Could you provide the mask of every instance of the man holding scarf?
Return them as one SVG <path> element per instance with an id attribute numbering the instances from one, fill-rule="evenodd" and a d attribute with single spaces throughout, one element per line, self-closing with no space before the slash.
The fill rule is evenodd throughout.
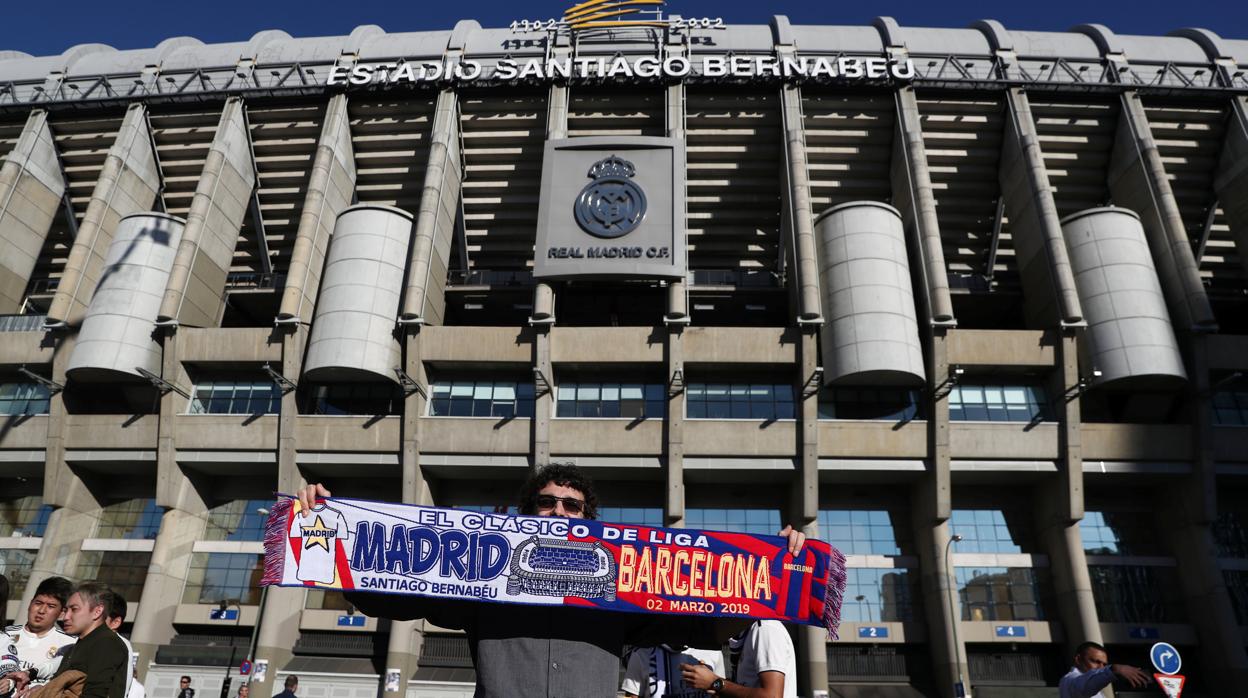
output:
<path id="1" fill-rule="evenodd" d="M 652 647 L 664 644 L 714 649 L 744 626 L 741 620 L 676 616 L 652 616 L 561 606 L 509 606 L 475 602 L 348 592 L 346 598 L 367 615 L 395 620 L 426 619 L 441 627 L 465 631 L 477 676 L 476 698 L 612 698 L 617 695 L 620 659 L 624 646 Z M 551 464 L 531 475 L 520 490 L 520 514 L 595 519 L 598 501 L 591 478 L 572 464 Z M 319 482 L 301 489 L 297 495 L 303 512 L 310 511 L 318 498 L 332 496 Z M 789 551 L 797 555 L 805 541 L 805 535 L 787 526 L 779 535 L 789 537 Z"/>

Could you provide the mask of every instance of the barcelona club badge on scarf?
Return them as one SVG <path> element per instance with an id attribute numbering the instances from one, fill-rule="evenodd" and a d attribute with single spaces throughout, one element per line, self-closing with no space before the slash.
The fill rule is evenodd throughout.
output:
<path id="1" fill-rule="evenodd" d="M 846 579 L 845 558 L 837 549 L 821 541 L 809 540 L 796 558 L 787 551 L 787 541 L 779 536 L 664 528 L 555 517 L 520 516 L 329 497 L 305 512 L 295 499 L 283 496 L 272 509 L 266 528 L 264 585 L 298 586 L 509 603 L 587 607 L 629 612 L 769 619 L 823 626 L 835 637 Z"/>

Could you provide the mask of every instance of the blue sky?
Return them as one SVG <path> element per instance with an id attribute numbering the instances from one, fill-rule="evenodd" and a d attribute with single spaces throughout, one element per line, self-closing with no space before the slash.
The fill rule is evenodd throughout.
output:
<path id="1" fill-rule="evenodd" d="M 77 43 L 100 42 L 122 49 L 151 47 L 164 38 L 188 34 L 209 43 L 244 40 L 261 29 L 282 29 L 294 36 L 343 35 L 359 24 L 377 24 L 391 32 L 449 28 L 460 18 L 476 18 L 486 26 L 504 26 L 514 19 L 557 17 L 565 7 L 563 0 L 478 0 L 474 2 L 387 1 L 381 2 L 307 0 L 303 2 L 260 0 L 7 0 L 0 14 L 0 50 L 19 50 L 35 55 L 54 55 Z M 892 15 L 903 25 L 962 27 L 979 18 L 993 18 L 1017 29 L 1062 30 L 1084 22 L 1104 23 L 1118 33 L 1160 35 L 1178 27 L 1199 26 L 1214 30 L 1226 38 L 1248 39 L 1248 4 L 1241 0 L 1100 0 L 1040 0 L 987 3 L 969 1 L 909 0 L 891 2 L 782 0 L 669 0 L 667 12 L 688 17 L 722 17 L 729 23 L 764 23 L 771 14 L 787 14 L 793 22 L 816 24 L 868 24 L 875 15 Z"/>

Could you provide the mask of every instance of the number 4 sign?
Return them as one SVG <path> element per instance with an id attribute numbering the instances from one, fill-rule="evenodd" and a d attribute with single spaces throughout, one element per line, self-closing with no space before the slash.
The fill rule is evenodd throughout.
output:
<path id="1" fill-rule="evenodd" d="M 1154 677 L 1158 684 L 1168 698 L 1180 698 L 1183 687 L 1185 681 L 1185 677 L 1181 675 L 1166 675 L 1155 672 Z"/>

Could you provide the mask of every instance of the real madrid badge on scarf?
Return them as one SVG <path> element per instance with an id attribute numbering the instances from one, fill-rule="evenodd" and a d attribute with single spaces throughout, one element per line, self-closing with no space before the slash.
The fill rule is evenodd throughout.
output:
<path id="1" fill-rule="evenodd" d="M 846 578 L 845 557 L 827 543 L 809 539 L 798 556 L 789 555 L 784 537 L 654 527 L 555 517 L 519 516 L 328 497 L 306 512 L 295 499 L 284 496 L 272 509 L 266 528 L 264 585 L 298 586 L 520 604 L 577 606 L 629 612 L 769 619 L 823 626 L 835 637 Z"/>

